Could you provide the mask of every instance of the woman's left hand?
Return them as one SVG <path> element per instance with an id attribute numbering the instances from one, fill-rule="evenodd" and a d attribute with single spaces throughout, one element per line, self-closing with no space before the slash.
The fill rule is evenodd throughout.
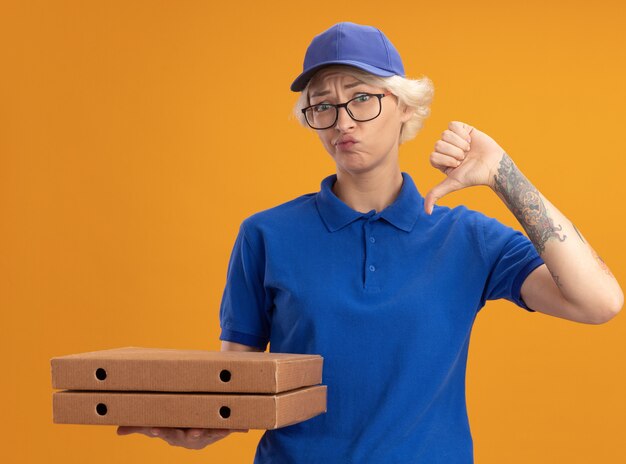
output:
<path id="1" fill-rule="evenodd" d="M 425 198 L 424 208 L 427 214 L 431 214 L 435 203 L 446 194 L 474 185 L 486 185 L 493 188 L 495 175 L 504 151 L 490 136 L 467 124 L 457 121 L 452 121 L 443 133 L 442 138 L 435 143 L 435 149 L 430 156 L 431 165 L 445 173 L 447 178 L 432 188 Z"/>

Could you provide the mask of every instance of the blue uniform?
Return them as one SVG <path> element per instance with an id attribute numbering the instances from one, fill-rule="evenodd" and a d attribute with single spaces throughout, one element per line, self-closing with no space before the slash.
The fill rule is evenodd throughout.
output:
<path id="1" fill-rule="evenodd" d="M 520 232 L 463 205 L 452 208 L 436 205 L 431 217 L 424 212 L 424 200 L 410 176 L 403 172 L 403 185 L 395 202 L 380 212 L 357 213 L 331 191 L 336 174 L 322 180 L 320 192 L 306 194 L 278 206 L 252 215 L 243 221 L 229 262 L 227 280 L 220 309 L 221 339 L 266 349 L 268 341 L 272 352 L 320 354 L 324 358 L 323 384 L 327 385 L 327 412 L 297 424 L 265 432 L 258 444 L 254 464 L 411 463 L 473 463 L 473 447 L 465 402 L 465 372 L 471 328 L 478 312 L 488 300 L 504 298 L 531 312 L 519 295 L 521 286 L 528 274 L 543 262 L 528 238 Z"/>

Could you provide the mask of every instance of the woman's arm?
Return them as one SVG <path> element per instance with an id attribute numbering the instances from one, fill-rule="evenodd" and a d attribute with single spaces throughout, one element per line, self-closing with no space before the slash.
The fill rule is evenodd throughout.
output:
<path id="1" fill-rule="evenodd" d="M 531 309 L 578 322 L 596 324 L 606 322 L 616 315 L 623 305 L 624 297 L 620 286 L 608 267 L 574 225 L 551 203 L 539 192 L 519 170 L 507 153 L 503 152 L 490 186 L 503 201 L 520 223 L 545 263 L 533 271 L 526 279 L 521 288 L 521 297 Z"/>
<path id="2" fill-rule="evenodd" d="M 521 288 L 521 296 L 528 307 L 537 311 L 578 322 L 597 324 L 608 321 L 621 310 L 624 300 L 623 292 L 608 267 L 587 242 L 573 224 L 532 185 L 518 169 L 509 156 L 490 136 L 467 124 L 453 120 L 438 142 L 430 157 L 431 164 L 448 176 L 426 195 L 424 205 L 426 213 L 431 214 L 436 201 L 448 193 L 475 185 L 487 185 L 499 196 L 519 221 L 545 263 L 529 274 Z"/>

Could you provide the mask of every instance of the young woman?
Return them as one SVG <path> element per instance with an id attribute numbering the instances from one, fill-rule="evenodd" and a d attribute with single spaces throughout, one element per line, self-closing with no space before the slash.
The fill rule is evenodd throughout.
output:
<path id="1" fill-rule="evenodd" d="M 382 32 L 369 26 L 341 22 L 314 38 L 306 53 L 303 71 L 290 88 L 301 93 L 295 109 L 301 123 L 317 131 L 321 144 L 336 163 L 336 172 L 322 180 L 319 192 L 306 194 L 243 220 L 233 251 L 220 311 L 222 350 L 264 351 L 269 341 L 271 352 L 312 353 L 324 356 L 323 384 L 328 386 L 327 413 L 291 426 L 265 432 L 257 448 L 255 463 L 473 463 L 473 449 L 465 401 L 465 369 L 471 328 L 478 312 L 488 300 L 504 298 L 525 309 L 585 323 L 602 323 L 612 318 L 623 305 L 623 294 L 613 275 L 577 230 L 521 173 L 506 152 L 489 136 L 462 122 L 452 121 L 430 156 L 431 164 L 447 177 L 424 197 L 398 163 L 399 145 L 415 136 L 428 114 L 433 92 L 429 79 L 407 80 L 399 54 Z M 488 185 L 505 202 L 530 237 L 463 205 L 452 208 L 434 205 L 444 194 L 473 185 Z M 118 431 L 158 435 L 174 445 L 200 449 L 233 431 L 123 428 Z"/>

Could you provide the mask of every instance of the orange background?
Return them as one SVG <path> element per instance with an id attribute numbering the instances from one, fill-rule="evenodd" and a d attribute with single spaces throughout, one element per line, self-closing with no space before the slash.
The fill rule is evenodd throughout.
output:
<path id="1" fill-rule="evenodd" d="M 13 463 L 199 462 L 251 463 L 261 430 L 235 434 L 199 452 L 171 447 L 160 440 L 137 435 L 117 437 L 114 427 L 51 424 L 50 357 L 123 346 L 220 350 L 218 310 L 228 261 L 240 221 L 253 213 L 318 189 L 322 177 L 334 172 L 334 164 L 315 136 L 289 117 L 297 95 L 288 88 L 301 69 L 304 53 L 312 37 L 341 20 L 379 26 L 399 49 L 409 77 L 429 76 L 436 85 L 432 113 L 418 137 L 400 148 L 401 168 L 411 174 L 423 196 L 444 177 L 427 161 L 433 146 L 452 119 L 470 123 L 496 139 L 536 187 L 576 225 L 624 285 L 626 270 L 623 242 L 625 185 L 624 112 L 626 105 L 626 8 L 621 1 L 525 1 L 523 6 L 494 1 L 404 2 L 387 5 L 376 2 L 282 2 L 120 1 L 2 1 L 0 8 L 0 305 L 2 313 L 2 460 Z M 467 398 L 477 463 L 623 463 L 626 458 L 625 316 L 621 314 L 604 326 L 585 325 L 525 311 L 504 300 L 489 302 L 477 318 L 471 342 L 467 382 Z M 452 193 L 438 202 L 446 206 L 464 204 L 521 230 L 520 224 L 491 190 L 476 187 Z"/>

